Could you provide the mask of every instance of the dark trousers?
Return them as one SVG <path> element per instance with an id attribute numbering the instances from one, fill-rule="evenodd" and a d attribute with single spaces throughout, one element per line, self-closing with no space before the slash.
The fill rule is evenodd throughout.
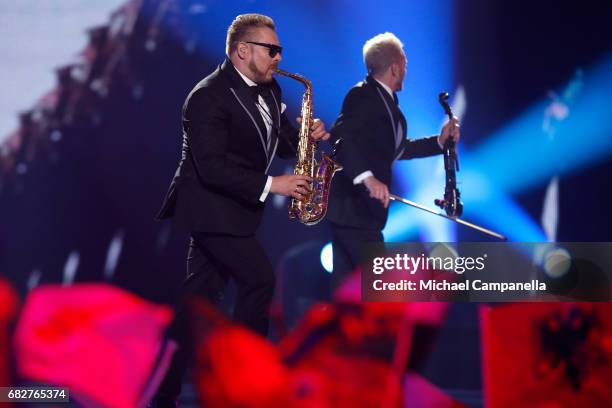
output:
<path id="1" fill-rule="evenodd" d="M 381 230 L 372 230 L 344 227 L 332 223 L 333 272 L 332 273 L 332 290 L 335 290 L 342 282 L 347 277 L 358 267 L 361 261 L 362 251 L 362 246 L 364 242 L 384 242 L 383 236 Z"/>
<path id="2" fill-rule="evenodd" d="M 234 308 L 233 319 L 263 336 L 267 336 L 269 321 L 269 307 L 272 301 L 275 284 L 275 277 L 273 268 L 263 249 L 254 236 L 244 237 L 205 234 L 194 232 L 191 236 L 187 260 L 187 276 L 183 285 L 181 299 L 173 325 L 169 330 L 169 337 L 175 340 L 179 346 L 168 371 L 158 390 L 157 396 L 167 398 L 176 398 L 180 393 L 181 385 L 188 362 L 193 353 L 193 346 L 190 342 L 191 336 L 188 319 L 190 314 L 186 304 L 192 296 L 199 296 L 216 305 L 220 302 L 229 279 L 235 279 L 237 290 L 237 296 Z"/>

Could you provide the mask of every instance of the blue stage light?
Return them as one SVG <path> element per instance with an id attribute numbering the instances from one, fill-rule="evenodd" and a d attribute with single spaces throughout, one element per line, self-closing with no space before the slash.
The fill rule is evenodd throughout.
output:
<path id="1" fill-rule="evenodd" d="M 609 110 L 608 106 L 609 96 L 612 91 L 612 54 L 590 69 L 585 71 L 582 89 L 578 92 L 568 109 L 567 117 L 557 122 L 554 135 L 543 131 L 544 112 L 551 103 L 550 99 L 538 102 L 517 118 L 494 134 L 474 150 L 466 166 L 487 169 L 487 177 L 498 188 L 511 193 L 521 192 L 547 182 L 555 175 L 573 172 L 597 164 L 612 154 L 612 128 L 608 125 Z"/>

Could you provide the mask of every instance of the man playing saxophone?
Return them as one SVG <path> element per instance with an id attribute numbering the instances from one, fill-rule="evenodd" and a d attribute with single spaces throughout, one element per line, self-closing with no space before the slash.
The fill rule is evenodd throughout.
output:
<path id="1" fill-rule="evenodd" d="M 295 158 L 298 132 L 286 116 L 281 99 L 281 89 L 273 77 L 281 57 L 281 47 L 271 17 L 255 14 L 238 15 L 228 28 L 226 42 L 226 59 L 216 70 L 197 84 L 188 95 L 182 111 L 183 138 L 181 159 L 159 214 L 159 219 L 172 217 L 176 225 L 190 233 L 190 242 L 187 260 L 187 275 L 183 288 L 183 297 L 198 295 L 215 304 L 220 300 L 229 279 L 236 280 L 237 297 L 234 309 L 234 320 L 265 336 L 268 329 L 268 309 L 273 297 L 275 277 L 271 263 L 255 237 L 255 232 L 261 220 L 265 199 L 272 193 L 300 199 L 309 192 L 311 179 L 306 175 L 269 176 L 268 171 L 275 155 L 285 158 Z M 179 393 L 187 357 L 187 347 L 180 347 L 156 397 L 154 406 L 172 406 Z M 169 333 L 180 345 L 186 345 L 187 327 L 184 307 L 179 307 L 176 320 Z M 327 140 L 329 136 L 320 120 L 314 119 L 310 136 L 313 140 Z"/>

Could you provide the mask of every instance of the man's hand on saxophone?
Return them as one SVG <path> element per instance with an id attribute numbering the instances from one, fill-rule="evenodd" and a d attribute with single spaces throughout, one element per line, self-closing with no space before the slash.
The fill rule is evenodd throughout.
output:
<path id="1" fill-rule="evenodd" d="M 303 199 L 305 195 L 311 191 L 311 186 L 312 178 L 305 175 L 285 175 L 272 178 L 272 183 L 270 188 L 270 192 L 286 196 L 290 196 L 298 200 Z M 323 140 L 328 140 L 330 136 L 329 132 L 326 131 L 324 123 L 319 119 L 314 119 L 311 128 L 310 136 L 314 141 Z M 301 117 L 297 117 L 296 121 L 301 125 Z"/>
<path id="2" fill-rule="evenodd" d="M 317 118 L 318 119 L 314 119 L 311 128 L 311 132 L 310 136 L 314 141 L 323 140 L 328 140 L 330 137 L 330 133 L 326 131 L 323 121 Z M 301 117 L 298 117 L 296 120 L 298 124 L 301 124 Z"/>
<path id="3" fill-rule="evenodd" d="M 318 118 L 313 120 L 313 123 L 311 129 L 312 133 L 311 134 L 311 138 L 314 140 L 328 140 L 330 137 L 330 133 L 326 131 L 324 123 L 319 119 Z"/>
<path id="4" fill-rule="evenodd" d="M 312 179 L 305 175 L 298 175 L 293 174 L 289 175 L 285 175 L 274 177 L 272 177 L 272 183 L 270 188 L 270 192 L 285 196 L 290 196 L 296 199 L 302 199 L 304 195 L 311 191 L 310 182 L 311 184 Z"/>

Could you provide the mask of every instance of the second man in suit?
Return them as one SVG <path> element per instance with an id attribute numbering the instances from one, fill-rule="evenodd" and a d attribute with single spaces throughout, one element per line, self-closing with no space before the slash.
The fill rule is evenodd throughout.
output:
<path id="1" fill-rule="evenodd" d="M 406 139 L 407 124 L 398 104 L 396 92 L 402 90 L 407 62 L 401 41 L 392 33 L 384 33 L 367 40 L 363 48 L 363 56 L 368 75 L 364 80 L 352 88 L 345 97 L 340 114 L 331 130 L 332 141 L 342 137 L 344 143 L 338 154 L 338 160 L 344 167 L 344 171 L 337 174 L 331 190 L 327 217 L 332 227 L 333 267 L 333 281 L 335 286 L 359 264 L 362 242 L 383 242 L 382 230 L 387 222 L 389 198 L 389 186 L 392 180 L 392 165 L 395 160 L 403 160 L 440 154 L 445 141 L 451 136 L 458 142 L 459 135 L 458 122 L 450 121 L 443 127 L 440 134 L 416 140 Z"/>

